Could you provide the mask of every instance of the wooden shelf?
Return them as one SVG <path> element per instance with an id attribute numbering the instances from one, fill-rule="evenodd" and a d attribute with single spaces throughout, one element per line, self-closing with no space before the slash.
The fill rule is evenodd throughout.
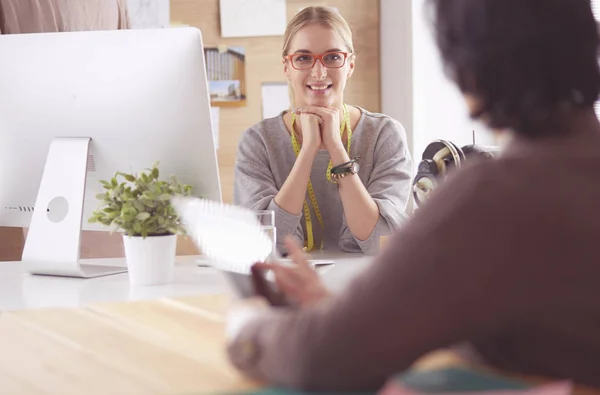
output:
<path id="1" fill-rule="evenodd" d="M 245 99 L 241 100 L 233 101 L 211 101 L 211 106 L 216 107 L 224 107 L 228 108 L 241 107 L 245 107 L 247 104 Z"/>

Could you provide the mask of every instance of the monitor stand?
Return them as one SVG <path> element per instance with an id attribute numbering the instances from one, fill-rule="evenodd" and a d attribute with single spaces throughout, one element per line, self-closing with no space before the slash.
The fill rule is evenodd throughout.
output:
<path id="1" fill-rule="evenodd" d="M 33 274 L 88 278 L 127 272 L 123 259 L 121 265 L 111 266 L 105 264 L 116 260 L 101 259 L 81 261 L 79 257 L 88 156 L 91 138 L 55 138 L 51 142 L 24 248 L 22 259 L 27 271 Z"/>

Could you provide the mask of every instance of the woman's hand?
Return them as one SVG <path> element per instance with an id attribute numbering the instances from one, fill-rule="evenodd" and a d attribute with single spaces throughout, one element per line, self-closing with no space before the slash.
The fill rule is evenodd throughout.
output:
<path id="1" fill-rule="evenodd" d="M 322 122 L 321 118 L 313 114 L 296 112 L 298 121 L 298 125 L 300 129 L 302 140 L 302 149 L 306 150 L 311 153 L 316 153 L 320 149 L 322 144 L 321 129 L 320 125 Z"/>
<path id="2" fill-rule="evenodd" d="M 321 133 L 323 144 L 330 153 L 335 150 L 344 149 L 340 131 L 340 114 L 338 109 L 336 108 L 309 106 L 310 107 L 303 108 L 299 110 L 302 115 L 309 114 L 318 117 L 320 121 Z"/>
<path id="3" fill-rule="evenodd" d="M 309 263 L 302 249 L 297 245 L 292 237 L 288 236 L 285 240 L 286 247 L 293 264 L 291 265 L 260 263 L 255 264 L 254 269 L 262 271 L 270 270 L 274 273 L 276 285 L 284 296 L 301 306 L 308 306 L 316 304 L 324 300 L 331 295 L 321 281 L 317 273 Z M 281 303 L 281 296 L 276 299 Z"/>

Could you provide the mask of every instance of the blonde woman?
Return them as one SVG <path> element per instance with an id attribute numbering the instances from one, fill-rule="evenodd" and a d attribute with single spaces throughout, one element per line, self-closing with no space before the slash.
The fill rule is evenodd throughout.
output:
<path id="1" fill-rule="evenodd" d="M 306 7 L 290 21 L 285 34 L 282 56 L 283 70 L 291 89 L 294 109 L 254 125 L 244 133 L 238 148 L 235 169 L 234 204 L 257 210 L 269 209 L 275 211 L 278 246 L 282 250 L 284 237 L 290 234 L 309 250 L 338 248 L 344 251 L 373 253 L 378 250 L 380 236 L 389 234 L 403 223 L 410 190 L 412 162 L 407 146 L 405 132 L 401 124 L 390 117 L 345 103 L 344 90 L 355 69 L 356 56 L 349 26 L 340 14 L 324 7 Z"/>

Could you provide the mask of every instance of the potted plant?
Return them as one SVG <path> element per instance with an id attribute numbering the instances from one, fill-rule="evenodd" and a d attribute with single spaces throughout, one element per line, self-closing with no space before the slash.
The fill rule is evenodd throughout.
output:
<path id="1" fill-rule="evenodd" d="M 100 180 L 105 192 L 96 196 L 101 202 L 88 222 L 97 223 L 113 228 L 111 231 L 123 231 L 124 248 L 130 280 L 131 284 L 144 285 L 162 284 L 172 282 L 177 242 L 177 236 L 186 234 L 185 229 L 170 202 L 174 195 L 189 196 L 192 192 L 192 187 L 181 183 L 175 176 L 171 176 L 169 181 L 159 180 L 158 162 L 141 174 L 129 174 L 118 172 L 110 181 Z"/>

